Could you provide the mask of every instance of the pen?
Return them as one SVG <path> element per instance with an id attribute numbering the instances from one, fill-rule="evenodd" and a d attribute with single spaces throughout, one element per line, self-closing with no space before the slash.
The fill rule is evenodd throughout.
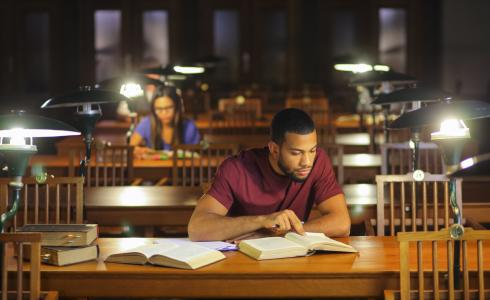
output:
<path id="1" fill-rule="evenodd" d="M 280 227 L 280 225 L 279 224 L 275 224 L 272 228 L 276 229 Z M 301 224 L 304 225 L 304 221 L 301 221 Z"/>

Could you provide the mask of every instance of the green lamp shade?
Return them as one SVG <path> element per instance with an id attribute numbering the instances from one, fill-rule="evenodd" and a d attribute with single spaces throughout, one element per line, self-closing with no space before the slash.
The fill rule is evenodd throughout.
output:
<path id="1" fill-rule="evenodd" d="M 42 104 L 41 108 L 48 108 L 71 107 L 80 106 L 90 104 L 100 104 L 114 102 L 127 101 L 131 100 L 118 92 L 111 91 L 98 89 L 87 89 L 83 90 L 77 91 L 63 95 L 54 97 L 47 100 Z"/>
<path id="2" fill-rule="evenodd" d="M 418 82 L 415 77 L 393 71 L 369 71 L 367 72 L 358 74 L 354 76 L 350 82 L 351 86 L 363 85 L 364 86 L 375 86 L 383 82 L 389 82 L 394 85 L 399 84 L 409 84 Z"/>
<path id="3" fill-rule="evenodd" d="M 32 138 L 36 137 L 52 137 L 61 136 L 80 135 L 79 131 L 69 125 L 57 120 L 40 116 L 27 114 L 20 112 L 16 112 L 6 115 L 0 115 L 0 154 L 8 166 L 8 172 L 10 177 L 18 177 L 24 175 L 30 157 L 37 152 L 36 146 L 32 144 Z M 9 138 L 9 143 L 7 144 L 4 138 Z M 26 139 L 30 139 L 30 143 L 26 143 Z"/>
<path id="4" fill-rule="evenodd" d="M 18 137 L 20 133 L 23 137 L 52 137 L 65 136 L 80 135 L 79 131 L 73 127 L 63 122 L 49 118 L 35 115 L 20 113 L 11 113 L 13 114 L 0 115 L 0 137 Z"/>
<path id="5" fill-rule="evenodd" d="M 140 74 L 133 74 L 131 75 L 114 77 L 103 81 L 97 84 L 97 88 L 119 92 L 122 85 L 129 83 L 133 83 L 143 85 L 141 86 L 150 85 L 159 86 L 164 85 L 164 82 L 160 80 L 151 78 Z"/>
<path id="6" fill-rule="evenodd" d="M 174 70 L 173 65 L 168 65 L 165 67 L 150 68 L 142 70 L 143 75 L 144 74 L 152 74 L 159 75 L 165 77 L 166 80 L 175 81 L 187 80 L 187 76 Z"/>
<path id="7" fill-rule="evenodd" d="M 438 124 L 445 120 L 450 119 L 467 120 L 483 118 L 490 116 L 490 103 L 474 100 L 461 100 L 463 101 L 444 102 L 431 105 L 405 113 L 387 126 L 391 129 L 412 128 L 418 128 L 429 125 Z"/>
<path id="8" fill-rule="evenodd" d="M 455 167 L 448 170 L 448 175 L 454 177 L 477 176 L 486 176 L 490 175 L 490 152 L 485 154 L 480 154 L 480 155 L 468 158 L 462 161 L 457 165 Z"/>
<path id="9" fill-rule="evenodd" d="M 402 89 L 386 94 L 381 94 L 371 103 L 378 105 L 408 102 L 419 101 L 426 102 L 435 101 L 439 101 L 451 97 L 449 93 L 441 91 L 437 89 L 425 87 L 416 87 L 414 88 L 410 88 Z"/>

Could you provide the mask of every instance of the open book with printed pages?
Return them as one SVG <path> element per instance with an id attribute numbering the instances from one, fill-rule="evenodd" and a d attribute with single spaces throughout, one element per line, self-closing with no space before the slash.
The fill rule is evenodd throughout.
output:
<path id="1" fill-rule="evenodd" d="M 354 248 L 347 244 L 337 241 L 326 236 L 322 233 L 315 233 L 307 232 L 304 236 L 293 232 L 288 232 L 283 239 L 283 237 L 270 237 L 247 240 L 244 240 L 239 243 L 239 250 L 249 256 L 258 260 L 273 259 L 311 255 L 316 251 L 350 252 L 359 252 Z"/>
<path id="2" fill-rule="evenodd" d="M 187 269 L 196 269 L 224 259 L 226 257 L 219 251 L 215 250 L 191 243 L 180 244 L 160 241 L 158 244 L 151 244 L 138 247 L 125 251 L 109 255 L 105 260 L 105 262 L 132 264 L 144 264 L 149 263 L 155 265 Z"/>

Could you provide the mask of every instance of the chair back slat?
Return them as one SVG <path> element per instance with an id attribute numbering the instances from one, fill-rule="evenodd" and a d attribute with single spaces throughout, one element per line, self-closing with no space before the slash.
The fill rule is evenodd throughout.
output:
<path id="1" fill-rule="evenodd" d="M 417 261 L 418 281 L 418 285 L 419 295 L 423 295 L 424 287 L 423 265 L 423 260 L 422 262 L 423 254 L 422 242 L 417 242 Z"/>
<path id="2" fill-rule="evenodd" d="M 467 241 L 462 241 L 462 254 L 463 274 L 463 286 L 469 287 L 469 279 L 468 260 L 468 256 Z M 465 299 L 469 299 L 469 289 L 464 289 L 464 297 Z"/>
<path id="3" fill-rule="evenodd" d="M 481 300 L 485 299 L 484 275 L 483 266 L 483 244 L 482 240 L 478 240 L 477 243 L 477 248 L 478 278 L 478 285 L 479 299 Z"/>
<path id="4" fill-rule="evenodd" d="M 422 186 L 423 190 L 422 195 L 422 202 L 423 208 L 422 213 L 423 227 L 423 231 L 427 231 L 428 230 L 427 217 L 427 182 L 422 182 Z M 437 220 L 436 218 L 435 220 Z"/>
<path id="5" fill-rule="evenodd" d="M 436 291 L 440 290 L 439 274 L 438 255 L 438 245 L 437 241 L 433 241 L 432 244 L 432 256 L 433 282 L 434 290 Z M 435 298 L 437 300 L 439 299 L 439 294 L 436 293 Z"/>

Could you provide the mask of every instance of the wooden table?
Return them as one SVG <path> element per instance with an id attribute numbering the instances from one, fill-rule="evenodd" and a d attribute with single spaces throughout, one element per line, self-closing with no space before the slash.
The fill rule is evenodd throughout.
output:
<path id="1" fill-rule="evenodd" d="M 352 254 L 319 253 L 312 256 L 264 261 L 257 261 L 237 252 L 226 252 L 226 259 L 197 270 L 186 270 L 146 265 L 129 265 L 103 262 L 104 258 L 111 253 L 132 248 L 144 244 L 152 243 L 151 239 L 128 238 L 118 239 L 99 239 L 100 255 L 99 260 L 62 267 L 41 265 L 41 278 L 42 290 L 57 290 L 61 297 L 124 297 L 231 298 L 258 298 L 273 297 L 277 298 L 296 297 L 307 298 L 330 297 L 383 297 L 383 289 L 396 289 L 399 285 L 399 253 L 398 244 L 393 237 L 351 237 L 338 240 L 350 244 L 359 250 L 359 254 Z M 445 260 L 445 254 L 441 246 L 438 257 L 442 264 Z M 11 256 L 8 262 L 10 271 L 14 269 L 14 261 Z M 469 256 L 475 253 L 474 244 L 469 244 Z M 484 270 L 490 270 L 490 262 L 487 258 L 484 265 Z M 490 252 L 490 245 L 484 243 L 486 253 Z M 412 260 L 411 269 L 415 272 L 415 260 Z M 409 250 L 411 254 L 415 255 L 415 246 Z"/>
<path id="2" fill-rule="evenodd" d="M 86 217 L 89 223 L 96 223 L 102 226 L 141 226 L 150 229 L 156 227 L 162 227 L 178 229 L 187 225 L 198 199 L 203 195 L 200 187 L 178 187 L 166 186 L 162 187 L 146 186 L 119 186 L 117 187 L 94 187 L 86 190 Z M 344 191 L 353 224 L 361 223 L 366 218 L 365 212 L 371 213 L 370 217 L 375 217 L 376 207 L 376 186 L 367 184 L 352 184 L 343 186 Z M 319 213 L 314 213 L 312 217 L 319 216 Z M 147 231 L 149 235 L 152 231 Z"/>
<path id="3" fill-rule="evenodd" d="M 376 175 L 380 174 L 381 164 L 381 155 L 379 154 L 357 153 L 359 154 L 344 154 L 342 157 L 342 161 L 344 169 L 344 182 L 365 183 L 373 183 Z M 331 157 L 332 163 L 335 167 L 338 164 L 336 156 Z"/>
<path id="4" fill-rule="evenodd" d="M 145 236 L 153 236 L 155 228 L 163 229 L 168 233 L 182 233 L 186 235 L 187 231 L 187 225 L 198 200 L 202 195 L 202 191 L 200 187 L 181 187 L 165 186 L 161 187 L 149 186 L 121 186 L 117 187 L 102 187 L 90 188 L 86 190 L 86 218 L 89 223 L 95 223 L 101 226 L 117 226 L 140 227 L 144 228 Z"/>

